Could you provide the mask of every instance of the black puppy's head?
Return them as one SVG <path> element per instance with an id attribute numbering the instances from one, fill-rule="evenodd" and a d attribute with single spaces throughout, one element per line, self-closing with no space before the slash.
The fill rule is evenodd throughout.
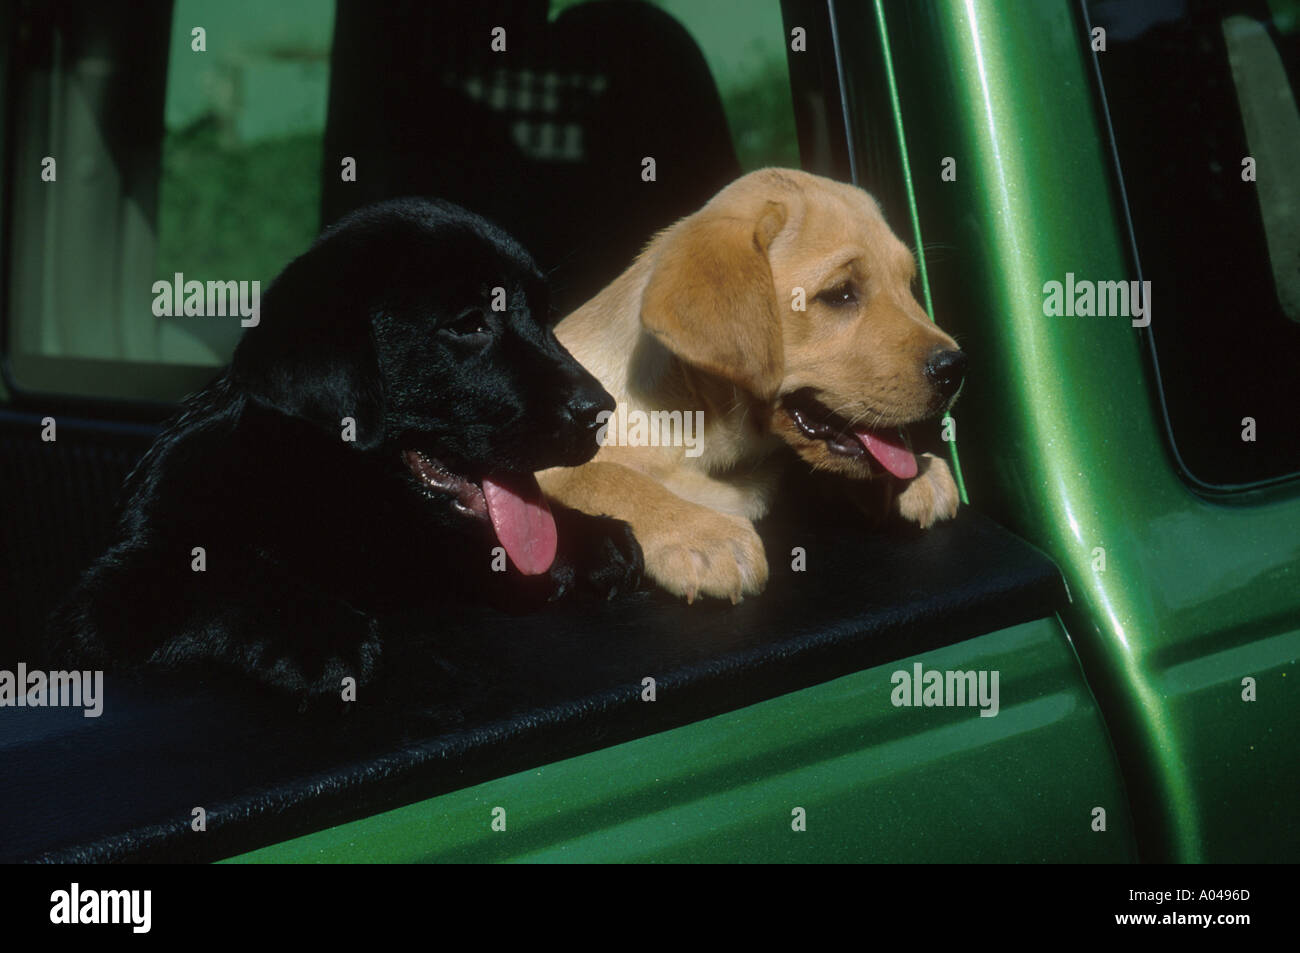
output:
<path id="1" fill-rule="evenodd" d="M 329 229 L 275 280 L 264 295 L 260 323 L 246 332 L 231 361 L 233 383 L 261 404 L 318 425 L 338 440 L 346 417 L 355 420 L 354 450 L 379 455 L 385 463 L 406 468 L 421 488 L 449 496 L 468 514 L 489 517 L 494 493 L 540 506 L 532 471 L 581 464 L 595 455 L 599 413 L 616 406 L 600 384 L 565 351 L 546 324 L 549 299 L 543 278 L 528 253 L 503 231 L 479 217 L 450 203 L 405 199 L 359 209 Z M 497 512 L 490 515 L 502 534 Z"/>

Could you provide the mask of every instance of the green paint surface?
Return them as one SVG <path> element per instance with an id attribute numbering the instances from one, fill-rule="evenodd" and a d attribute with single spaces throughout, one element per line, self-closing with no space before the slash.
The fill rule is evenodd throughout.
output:
<path id="1" fill-rule="evenodd" d="M 922 229 L 945 253 L 928 267 L 939 321 L 962 341 L 972 364 L 956 417 L 967 487 L 974 503 L 1050 554 L 1065 574 L 1073 599 L 1063 618 L 1112 733 L 1131 796 L 1143 859 L 1173 861 L 1295 860 L 1300 854 L 1300 773 L 1296 659 L 1300 654 L 1300 502 L 1295 481 L 1268 490 L 1215 497 L 1200 495 L 1181 479 L 1168 447 L 1144 337 L 1126 318 L 1046 317 L 1043 286 L 1070 273 L 1097 281 L 1136 279 L 1083 24 L 1075 3 L 1062 0 L 1009 4 L 975 0 L 944 0 L 928 4 L 888 3 L 890 38 Z M 940 161 L 957 158 L 957 182 L 940 181 Z M 1244 678 L 1257 680 L 1257 701 L 1242 700 Z M 1218 347 L 1224 342 L 1200 341 L 1187 346 Z"/>
<path id="2" fill-rule="evenodd" d="M 1133 834 L 1109 741 L 1067 640 L 1055 620 L 1040 620 L 835 680 L 684 727 L 478 785 L 233 858 L 240 862 L 584 862 L 1127 861 L 1135 858 Z M 910 671 L 916 661 L 926 669 L 999 671 L 999 713 L 982 718 L 977 707 L 895 707 L 893 672 Z M 1096 807 L 1106 810 L 1106 832 L 1091 830 Z M 492 830 L 493 808 L 504 808 L 506 830 Z M 805 810 L 806 830 L 793 831 L 796 807 Z M 672 705 L 662 694 L 654 704 Z"/>

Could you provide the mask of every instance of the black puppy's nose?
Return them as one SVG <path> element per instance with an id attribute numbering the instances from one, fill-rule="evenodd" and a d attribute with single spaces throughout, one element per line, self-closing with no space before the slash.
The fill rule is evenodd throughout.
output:
<path id="1" fill-rule="evenodd" d="M 612 415 L 616 407 L 615 399 L 601 387 L 583 387 L 578 390 L 568 403 L 566 408 L 571 419 L 578 428 L 585 432 L 596 431 L 604 421 L 601 417 L 602 411 Z"/>
<path id="2" fill-rule="evenodd" d="M 938 348 L 931 353 L 925 366 L 926 377 L 934 384 L 944 400 L 949 400 L 957 393 L 963 381 L 967 363 L 967 358 L 963 351 Z"/>

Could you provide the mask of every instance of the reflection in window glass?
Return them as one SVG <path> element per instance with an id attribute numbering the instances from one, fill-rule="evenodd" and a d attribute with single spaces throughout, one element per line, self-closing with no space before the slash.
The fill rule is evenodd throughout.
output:
<path id="1" fill-rule="evenodd" d="M 653 4 L 675 18 L 687 29 L 703 53 L 722 99 L 736 154 L 744 171 L 770 166 L 800 167 L 800 160 L 795 128 L 786 50 L 787 37 L 779 3 L 750 0 L 650 0 Z M 549 13 L 552 19 L 583 0 L 553 0 Z"/>
<path id="2" fill-rule="evenodd" d="M 186 280 L 266 283 L 318 233 L 322 141 L 327 102 L 334 0 L 295 0 L 268 5 L 255 0 L 180 0 L 176 3 L 142 2 L 128 16 L 109 4 L 63 4 L 25 8 L 14 90 L 14 168 L 49 169 L 48 177 L 15 177 L 11 228 L 25 239 L 12 250 L 8 296 L 10 366 L 17 385 L 36 392 L 172 399 L 204 382 L 213 367 L 227 361 L 242 330 L 238 316 L 159 318 L 154 314 L 154 283 L 182 273 Z M 204 50 L 195 50 L 194 28 L 204 29 Z"/>
<path id="3" fill-rule="evenodd" d="M 264 287 L 294 257 L 312 243 L 319 226 L 321 152 L 328 97 L 329 57 L 333 20 L 333 0 L 298 0 L 269 4 L 254 0 L 215 4 L 199 0 L 178 0 L 174 8 L 165 111 L 156 277 L 167 280 L 179 271 L 189 280 L 259 280 Z M 221 364 L 227 361 L 242 329 L 236 319 L 180 317 L 160 320 L 160 359 L 191 363 Z M 208 53 L 193 53 L 191 31 L 196 25 L 206 29 Z"/>

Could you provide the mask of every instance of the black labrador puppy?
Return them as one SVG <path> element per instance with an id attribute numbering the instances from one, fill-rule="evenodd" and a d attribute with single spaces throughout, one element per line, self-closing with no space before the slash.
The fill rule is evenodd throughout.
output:
<path id="1" fill-rule="evenodd" d="M 301 697 L 340 692 L 345 676 L 364 684 L 382 668 L 385 642 L 402 636 L 397 619 L 423 618 L 431 628 L 448 601 L 475 600 L 506 608 L 530 607 L 577 589 L 608 595 L 638 586 L 642 551 L 624 522 L 584 514 L 546 501 L 531 473 L 550 467 L 579 465 L 595 455 L 599 413 L 616 406 L 598 382 L 562 348 L 545 322 L 549 302 L 543 278 L 527 253 L 501 229 L 452 204 L 401 199 L 356 211 L 322 234 L 264 293 L 259 324 L 246 330 L 229 367 L 207 388 L 188 399 L 127 480 L 118 541 L 92 566 L 54 618 L 60 657 L 86 667 L 220 663 Z"/>

